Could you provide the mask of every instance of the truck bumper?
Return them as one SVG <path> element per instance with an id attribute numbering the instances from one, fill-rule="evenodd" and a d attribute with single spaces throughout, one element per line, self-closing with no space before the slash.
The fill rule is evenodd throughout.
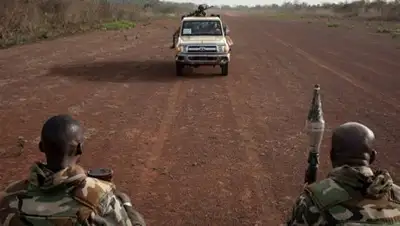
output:
<path id="1" fill-rule="evenodd" d="M 183 63 L 181 64 L 188 65 L 223 65 L 229 63 L 230 59 L 230 53 L 216 54 L 206 54 L 208 55 L 202 54 L 196 54 L 178 53 L 175 58 L 176 62 Z"/>

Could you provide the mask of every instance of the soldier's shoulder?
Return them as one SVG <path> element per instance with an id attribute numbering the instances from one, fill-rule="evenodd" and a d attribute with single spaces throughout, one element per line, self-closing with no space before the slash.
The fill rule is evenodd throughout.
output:
<path id="1" fill-rule="evenodd" d="M 26 192 L 29 184 L 29 181 L 27 180 L 18 180 L 20 181 L 16 181 L 10 184 L 2 191 L 0 191 L 0 209 L 7 208 L 8 208 L 10 204 L 16 201 L 16 195 L 22 194 Z M 1 215 L 0 217 L 1 219 Z"/>
<path id="2" fill-rule="evenodd" d="M 29 185 L 29 180 L 25 179 L 21 180 L 15 181 L 9 184 L 3 191 L 3 195 L 18 193 L 27 190 Z"/>
<path id="3" fill-rule="evenodd" d="M 323 192 L 325 193 L 328 191 L 345 190 L 344 188 L 340 186 L 336 181 L 329 177 L 322 180 L 306 186 L 306 190 L 311 191 L 319 192 Z"/>
<path id="4" fill-rule="evenodd" d="M 74 196 L 76 200 L 91 206 L 93 208 L 98 208 L 101 206 L 105 199 L 109 199 L 109 197 L 114 195 L 115 187 L 116 186 L 112 183 L 94 178 L 90 177 L 86 177 L 74 190 Z"/>
<path id="5" fill-rule="evenodd" d="M 341 186 L 331 178 L 327 178 L 325 179 L 310 185 L 304 189 L 309 193 L 310 197 L 313 201 L 320 209 L 324 209 L 329 206 L 333 206 L 338 204 L 349 200 L 352 198 L 349 192 L 345 188 Z"/>
<path id="6" fill-rule="evenodd" d="M 287 225 L 322 225 L 322 223 L 326 221 L 325 220 L 319 209 L 311 198 L 307 192 L 303 192 L 297 199 L 293 207 L 291 217 L 287 220 Z"/>
<path id="7" fill-rule="evenodd" d="M 392 199 L 398 202 L 400 202 L 400 186 L 396 184 L 393 184 L 392 186 L 391 193 Z"/>
<path id="8" fill-rule="evenodd" d="M 81 190 L 89 196 L 90 196 L 90 193 L 104 194 L 109 193 L 114 191 L 115 187 L 115 186 L 113 183 L 106 181 L 90 177 L 86 177 L 78 187 L 78 190 Z"/>

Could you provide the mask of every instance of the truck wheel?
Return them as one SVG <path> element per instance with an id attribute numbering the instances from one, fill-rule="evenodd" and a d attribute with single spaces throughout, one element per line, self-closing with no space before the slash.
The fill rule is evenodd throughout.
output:
<path id="1" fill-rule="evenodd" d="M 223 76 L 227 76 L 229 71 L 228 68 L 229 68 L 229 64 L 227 63 L 222 65 L 221 66 L 221 73 Z"/>
<path id="2" fill-rule="evenodd" d="M 180 63 L 177 62 L 176 65 L 176 76 L 183 76 L 183 71 L 184 65 Z"/>

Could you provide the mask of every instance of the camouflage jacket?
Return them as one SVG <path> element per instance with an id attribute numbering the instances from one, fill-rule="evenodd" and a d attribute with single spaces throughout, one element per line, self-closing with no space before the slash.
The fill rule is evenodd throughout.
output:
<path id="1" fill-rule="evenodd" d="M 15 182 L 8 186 L 0 195 L 0 225 L 4 226 L 13 225 L 44 225 L 43 219 L 47 222 L 46 225 L 74 225 L 78 222 L 82 225 L 97 225 L 93 219 L 100 218 L 108 224 L 113 225 L 129 226 L 133 225 L 130 219 L 120 200 L 116 197 L 114 184 L 93 178 L 87 177 L 84 170 L 78 166 L 71 167 L 55 173 L 47 169 L 44 164 L 37 163 L 32 166 L 28 179 Z M 38 221 L 39 217 L 42 221 Z"/>
<path id="2" fill-rule="evenodd" d="M 296 201 L 291 214 L 290 218 L 285 225 L 319 226 L 336 225 L 371 225 L 375 224 L 382 225 L 400 225 L 400 187 L 394 184 L 392 179 L 387 171 L 379 171 L 373 172 L 369 167 L 363 167 L 355 168 L 347 166 L 344 166 L 333 169 L 327 178 L 321 181 L 307 186 L 303 192 Z"/>

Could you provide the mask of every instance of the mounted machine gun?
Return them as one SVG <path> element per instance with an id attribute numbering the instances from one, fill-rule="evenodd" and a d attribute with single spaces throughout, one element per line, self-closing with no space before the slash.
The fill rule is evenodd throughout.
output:
<path id="1" fill-rule="evenodd" d="M 215 6 L 210 6 L 206 4 L 202 4 L 198 6 L 197 10 L 194 11 L 186 15 L 184 15 L 180 18 L 182 19 L 186 17 L 204 17 L 206 16 L 206 12 L 205 11 L 209 9 L 214 7 Z"/>

